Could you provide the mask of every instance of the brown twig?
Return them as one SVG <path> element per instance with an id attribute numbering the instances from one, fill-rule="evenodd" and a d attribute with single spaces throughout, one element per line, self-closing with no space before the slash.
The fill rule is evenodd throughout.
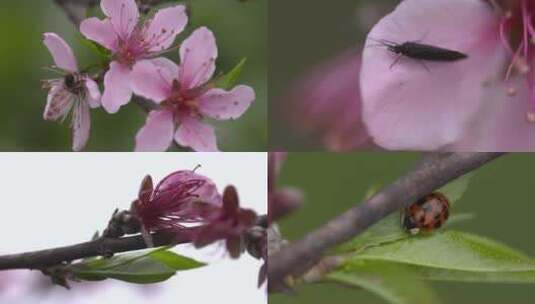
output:
<path id="1" fill-rule="evenodd" d="M 415 168 L 364 202 L 350 209 L 294 243 L 284 247 L 278 252 L 270 256 L 268 266 L 269 289 L 275 291 L 282 287 L 285 278 L 289 276 L 300 276 L 307 272 L 313 265 L 317 264 L 328 250 L 353 238 L 373 224 L 395 211 L 403 208 L 415 200 L 439 188 L 454 179 L 480 167 L 503 154 L 499 153 L 435 153 L 425 155 Z"/>
<path id="2" fill-rule="evenodd" d="M 86 16 L 86 12 L 87 8 L 97 5 L 101 0 L 54 0 L 56 4 L 64 10 L 68 17 L 74 25 L 78 27 L 83 20 Z M 153 6 L 161 4 L 167 2 L 171 2 L 171 0 L 138 0 L 140 7 L 141 11 L 147 11 Z"/>
<path id="3" fill-rule="evenodd" d="M 42 269 L 63 263 L 96 256 L 105 256 L 118 253 L 143 249 L 148 247 L 142 235 L 136 235 L 127 237 L 115 238 L 103 237 L 90 241 L 73 245 L 23 253 L 13 254 L 0 256 L 0 270 L 19 269 Z M 197 234 L 197 230 L 202 229 L 202 225 L 198 227 L 186 228 L 180 232 L 160 232 L 151 234 L 153 245 L 157 247 L 162 246 L 174 245 L 188 243 L 192 241 L 191 237 Z M 261 258 L 252 250 L 261 245 L 255 243 L 263 240 L 250 237 L 258 235 L 258 228 L 264 228 L 267 215 L 258 216 L 257 224 L 245 232 L 245 237 L 249 237 L 246 241 L 248 251 L 254 258 Z"/>
<path id="4" fill-rule="evenodd" d="M 141 234 L 122 238 L 101 238 L 91 241 L 68 246 L 36 251 L 0 256 L 0 270 L 19 269 L 40 269 L 79 259 L 103 255 L 118 253 L 148 248 Z M 181 235 L 166 233 L 154 233 L 152 235 L 155 246 L 164 246 L 174 244 L 188 243 L 190 240 L 187 233 Z"/>
<path id="5" fill-rule="evenodd" d="M 77 27 L 78 27 L 85 17 L 87 8 L 96 5 L 97 0 L 54 0 L 57 5 L 62 8 L 68 17 L 71 22 Z"/>

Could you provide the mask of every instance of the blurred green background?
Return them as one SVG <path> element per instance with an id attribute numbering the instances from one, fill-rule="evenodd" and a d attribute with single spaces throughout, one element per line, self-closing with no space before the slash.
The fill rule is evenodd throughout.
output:
<path id="1" fill-rule="evenodd" d="M 374 24 L 388 12 L 392 11 L 399 1 L 389 0 L 337 0 L 333 1 L 305 0 L 269 0 L 269 45 L 270 49 L 269 82 L 269 94 L 270 98 L 269 111 L 269 146 L 271 150 L 300 151 L 317 151 L 324 148 L 317 138 L 308 138 L 296 131 L 291 119 L 288 101 L 284 97 L 296 82 L 315 66 L 337 56 L 347 50 L 360 48 L 366 35 Z"/>
<path id="2" fill-rule="evenodd" d="M 42 114 L 46 100 L 47 92 L 41 88 L 41 80 L 58 76 L 41 68 L 54 64 L 51 57 L 42 43 L 42 32 L 55 32 L 62 36 L 74 50 L 80 68 L 93 63 L 96 57 L 78 40 L 75 27 L 69 22 L 64 12 L 55 5 L 53 0 L 3 0 L 0 4 L 0 34 L 2 38 L 0 45 L 0 87 L 2 91 L 0 106 L 0 151 L 67 151 L 71 149 L 71 135 L 68 120 L 62 124 L 43 121 Z M 187 3 L 191 9 L 190 23 L 186 31 L 179 36 L 177 41 L 181 41 L 194 29 L 203 25 L 208 26 L 215 33 L 219 48 L 218 71 L 228 72 L 245 56 L 249 59 L 238 82 L 250 85 L 256 90 L 257 98 L 243 117 L 235 121 L 216 122 L 219 146 L 222 151 L 266 151 L 267 140 L 267 0 L 189 0 L 176 3 Z M 92 132 L 86 151 L 133 151 L 135 134 L 144 122 L 144 114 L 135 104 L 129 104 L 121 109 L 117 114 L 106 114 L 102 108 L 92 111 Z M 176 60 L 178 51 L 174 51 L 166 55 Z"/>
<path id="3" fill-rule="evenodd" d="M 281 221 L 281 229 L 285 238 L 294 240 L 359 202 L 371 185 L 377 183 L 384 185 L 394 180 L 412 167 L 420 155 L 413 153 L 362 153 L 348 154 L 322 153 L 290 153 L 277 182 L 280 186 L 289 185 L 301 188 L 305 193 L 305 205 L 295 213 Z M 452 211 L 459 212 L 476 213 L 476 218 L 456 225 L 451 228 L 479 234 L 499 241 L 535 257 L 535 244 L 533 236 L 535 225 L 533 218 L 535 211 L 532 174 L 535 170 L 535 154 L 524 154 L 518 153 L 505 156 L 476 171 L 465 194 Z M 509 303 L 522 304 L 535 303 L 535 285 L 460 283 L 431 283 L 444 304 L 484 303 L 488 304 Z M 333 285 L 311 285 L 297 288 L 295 295 L 270 295 L 270 304 L 318 303 L 349 304 L 361 303 L 372 304 L 386 302 L 365 291 L 340 287 Z"/>

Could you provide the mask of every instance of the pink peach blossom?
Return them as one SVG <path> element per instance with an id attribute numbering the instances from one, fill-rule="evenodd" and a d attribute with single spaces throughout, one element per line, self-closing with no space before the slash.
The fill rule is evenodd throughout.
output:
<path id="1" fill-rule="evenodd" d="M 492 8 L 491 1 L 469 0 L 405 0 L 392 13 L 384 17 L 370 32 L 364 51 L 360 80 L 363 102 L 363 119 L 373 140 L 384 148 L 394 150 L 498 151 L 526 151 L 535 149 L 535 124 L 530 122 L 535 105 L 534 49 L 532 42 L 535 35 L 535 6 L 532 1 L 520 0 L 515 7 L 501 9 Z M 392 66 L 396 55 L 377 43 L 378 40 L 388 40 L 396 43 L 417 42 L 458 51 L 468 55 L 468 59 L 452 62 L 440 62 L 424 61 L 405 57 Z M 520 42 L 516 42 L 512 37 L 521 37 Z"/>
<path id="2" fill-rule="evenodd" d="M 244 241 L 243 237 L 246 231 L 256 224 L 257 216 L 255 211 L 248 209 L 241 208 L 236 188 L 233 186 L 227 186 L 224 191 L 222 199 L 222 206 L 206 205 L 201 210 L 200 214 L 204 222 L 199 232 L 194 235 L 194 245 L 197 247 L 202 247 L 224 239 L 226 249 L 232 258 L 238 258 L 244 250 Z"/>
<path id="3" fill-rule="evenodd" d="M 154 16 L 143 23 L 139 25 L 139 12 L 135 0 L 101 0 L 101 8 L 107 18 L 101 20 L 95 17 L 84 20 L 80 26 L 81 33 L 87 38 L 96 42 L 111 51 L 113 59 L 104 78 L 105 89 L 102 98 L 102 105 L 108 113 L 116 113 L 120 107 L 128 103 L 132 96 L 132 90 L 130 86 L 130 70 L 137 61 L 147 58 L 154 57 L 171 46 L 178 34 L 182 32 L 188 21 L 184 5 L 179 5 L 159 10 Z"/>
<path id="4" fill-rule="evenodd" d="M 251 228 L 255 224 L 257 216 L 253 210 L 240 208 L 237 192 L 233 186 L 226 186 L 222 197 L 212 179 L 206 177 L 189 170 L 181 170 L 168 175 L 154 188 L 151 176 L 146 176 L 142 182 L 137 199 L 132 203 L 130 211 L 141 225 L 141 232 L 149 246 L 152 246 L 152 239 L 149 233 L 158 231 L 175 232 L 182 236 L 189 235 L 193 244 L 197 247 L 202 247 L 222 240 L 226 241 L 226 248 L 232 257 L 237 257 L 241 254 L 243 235 L 247 229 Z"/>
<path id="5" fill-rule="evenodd" d="M 181 170 L 173 173 L 165 177 L 154 189 L 151 177 L 147 176 L 143 181 L 137 199 L 132 204 L 131 211 L 140 221 L 144 229 L 149 232 L 167 229 L 178 229 L 183 228 L 185 223 L 200 222 L 201 218 L 196 211 L 195 204 L 202 203 L 215 206 L 222 206 L 221 197 L 214 182 L 206 177 L 189 170 Z"/>
<path id="6" fill-rule="evenodd" d="M 202 122 L 203 117 L 208 117 L 219 120 L 235 119 L 240 117 L 255 99 L 255 93 L 251 87 L 240 85 L 229 91 L 213 87 L 209 81 L 213 76 L 215 69 L 215 62 L 218 53 L 214 35 L 209 29 L 202 27 L 195 31 L 182 44 L 180 50 L 180 66 L 164 58 L 140 61 L 134 66 L 131 77 L 133 90 L 136 94 L 151 100 L 160 105 L 158 109 L 151 111 L 148 116 L 145 124 L 138 132 L 136 138 L 136 151 L 165 151 L 174 140 L 178 145 L 190 147 L 196 151 L 218 151 L 215 132 L 212 127 Z"/>
<path id="7" fill-rule="evenodd" d="M 79 151 L 84 148 L 88 140 L 90 132 L 90 108 L 95 108 L 100 106 L 100 92 L 97 83 L 87 75 L 79 72 L 76 60 L 71 49 L 65 41 L 55 33 L 45 33 L 43 42 L 50 52 L 55 62 L 55 68 L 59 69 L 66 74 L 63 78 L 45 80 L 45 87 L 50 88 L 43 116 L 44 119 L 51 121 L 64 120 L 72 111 L 72 121 L 71 126 L 73 134 L 73 141 L 72 150 Z"/>
<path id="8" fill-rule="evenodd" d="M 361 64 L 361 54 L 354 50 L 348 50 L 331 58 L 325 62 L 315 67 L 301 78 L 299 80 L 285 100 L 290 109 L 291 119 L 297 129 L 314 137 L 318 137 L 328 150 L 345 151 L 365 148 L 371 146 L 370 139 L 361 117 L 362 108 L 360 90 L 358 83 Z"/>

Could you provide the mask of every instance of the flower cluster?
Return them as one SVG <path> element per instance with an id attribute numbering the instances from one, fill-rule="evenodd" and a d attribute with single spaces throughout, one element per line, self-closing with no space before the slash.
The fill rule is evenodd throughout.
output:
<path id="1" fill-rule="evenodd" d="M 223 240 L 229 253 L 233 257 L 239 257 L 244 248 L 244 239 L 246 232 L 256 224 L 257 216 L 254 211 L 240 207 L 236 189 L 232 186 L 226 187 L 222 196 L 218 191 L 216 185 L 208 178 L 189 170 L 182 170 L 170 174 L 154 187 L 150 176 L 145 177 L 141 185 L 137 199 L 131 204 L 130 213 L 140 224 L 140 229 L 149 245 L 151 241 L 149 236 L 151 232 L 168 231 L 189 235 L 193 244 L 197 247 L 202 247 Z"/>
<path id="2" fill-rule="evenodd" d="M 196 223 L 202 220 L 198 205 L 208 205 L 216 207 L 221 206 L 221 197 L 214 183 L 208 178 L 189 170 L 182 170 L 172 173 L 166 177 L 154 188 L 151 176 L 146 176 L 141 185 L 137 199 L 132 203 L 131 210 L 132 214 L 139 219 L 144 229 L 148 231 L 153 231 L 184 228 L 187 223 Z"/>
<path id="3" fill-rule="evenodd" d="M 160 56 L 171 48 L 175 39 L 184 29 L 188 22 L 185 5 L 178 5 L 161 9 L 143 22 L 135 0 L 101 0 L 101 8 L 106 18 L 102 20 L 92 16 L 79 24 L 82 35 L 106 49 L 108 63 L 104 70 L 94 75 L 79 71 L 72 51 L 60 37 L 52 33 L 45 33 L 44 42 L 54 59 L 56 66 L 63 73 L 63 78 L 45 81 L 50 91 L 44 116 L 48 121 L 63 118 L 73 109 L 73 126 L 74 140 L 73 149 L 77 151 L 83 149 L 89 136 L 90 123 L 89 108 L 101 105 L 109 113 L 115 113 L 132 100 L 134 94 L 152 101 L 156 106 L 148 115 L 145 124 L 137 133 L 135 151 L 166 151 L 173 141 L 182 146 L 189 147 L 196 151 L 218 151 L 215 129 L 203 122 L 205 117 L 220 120 L 237 119 L 244 113 L 255 99 L 255 91 L 248 86 L 240 85 L 228 91 L 217 87 L 213 78 L 216 68 L 215 63 L 218 53 L 215 37 L 207 27 L 200 27 L 180 44 L 180 65 Z M 96 79 L 103 78 L 104 89 L 101 97 Z"/>

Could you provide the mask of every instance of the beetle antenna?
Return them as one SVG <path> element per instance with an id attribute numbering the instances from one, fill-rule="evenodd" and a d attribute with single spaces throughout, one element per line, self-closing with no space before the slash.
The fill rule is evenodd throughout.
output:
<path id="1" fill-rule="evenodd" d="M 389 47 L 393 47 L 397 45 L 398 44 L 394 42 L 389 40 L 383 39 L 376 39 L 372 37 L 368 37 L 368 39 L 372 41 L 380 44 L 381 45 L 387 46 Z"/>
<path id="2" fill-rule="evenodd" d="M 373 47 L 383 47 L 386 45 L 382 44 L 369 44 L 371 45 L 367 45 L 366 48 Z"/>

